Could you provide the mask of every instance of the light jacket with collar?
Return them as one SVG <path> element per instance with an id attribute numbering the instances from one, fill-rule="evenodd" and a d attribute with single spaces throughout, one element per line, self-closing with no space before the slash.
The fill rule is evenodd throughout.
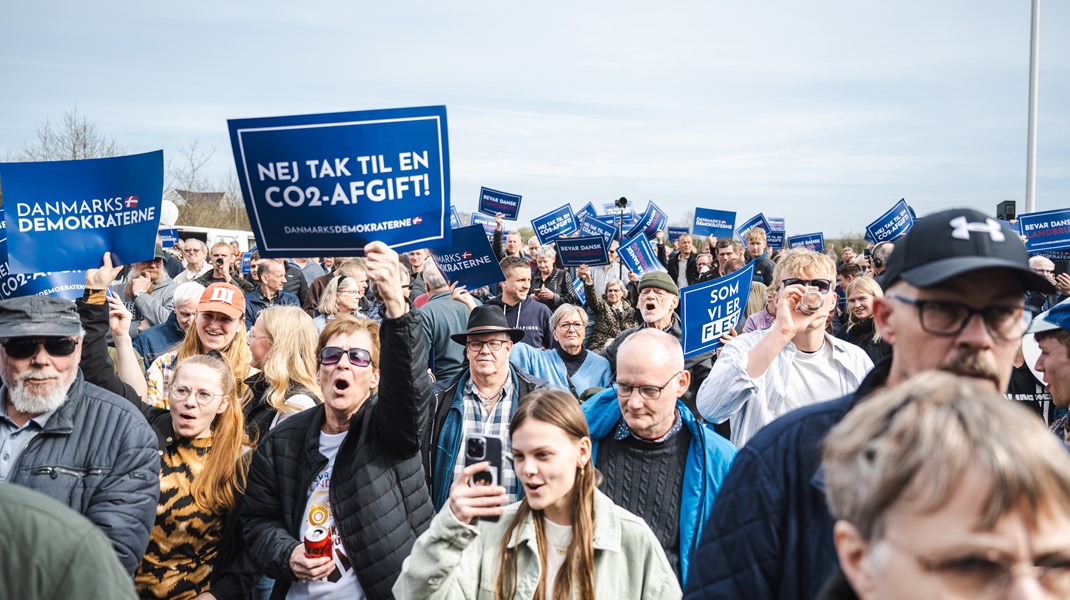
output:
<path id="1" fill-rule="evenodd" d="M 703 417 L 709 421 L 719 423 L 732 418 L 731 434 L 732 442 L 741 449 L 755 433 L 778 417 L 798 408 L 830 399 L 826 398 L 796 398 L 788 396 L 793 363 L 799 351 L 791 341 L 781 350 L 761 376 L 752 379 L 747 372 L 749 353 L 771 329 L 742 334 L 724 346 L 709 375 L 699 388 L 696 404 Z M 826 344 L 831 344 L 835 369 L 839 377 L 840 387 L 832 397 L 849 394 L 855 390 L 874 364 L 861 348 L 825 333 L 824 338 Z"/>
<path id="2" fill-rule="evenodd" d="M 586 390 L 592 387 L 606 388 L 611 384 L 612 376 L 608 359 L 588 350 L 584 361 L 576 372 L 570 377 L 566 366 L 557 349 L 548 349 L 538 350 L 526 344 L 514 344 L 510 356 L 510 361 L 523 370 L 556 386 L 569 391 L 578 397 Z"/>
<path id="3" fill-rule="evenodd" d="M 702 533 L 718 492 L 728 472 L 737 450 L 728 440 L 699 423 L 683 403 L 677 400 L 676 405 L 684 425 L 692 435 L 687 455 L 679 515 L 679 531 L 680 581 L 686 581 L 692 555 L 699 543 Z M 615 389 L 609 388 L 589 399 L 581 406 L 587 421 L 592 441 L 592 462 L 597 466 L 597 454 L 600 442 L 612 435 L 619 421 L 623 418 Z"/>
<path id="4" fill-rule="evenodd" d="M 500 557 L 500 543 L 521 503 L 508 506 L 498 522 L 478 521 L 472 525 L 463 523 L 455 517 L 447 505 L 434 518 L 428 531 L 419 538 L 405 562 L 393 592 L 398 599 L 495 599 Z M 596 598 L 617 600 L 640 599 L 673 600 L 681 597 L 680 587 L 654 534 L 642 519 L 615 505 L 607 496 L 596 490 L 594 496 L 594 588 Z M 541 574 L 533 517 L 530 513 L 510 541 L 508 546 L 517 552 L 517 581 L 515 599 L 538 600 L 534 596 Z"/>

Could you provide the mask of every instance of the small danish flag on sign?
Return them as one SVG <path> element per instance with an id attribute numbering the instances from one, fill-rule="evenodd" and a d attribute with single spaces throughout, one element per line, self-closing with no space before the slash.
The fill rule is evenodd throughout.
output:
<path id="1" fill-rule="evenodd" d="M 418 216 L 416 218 L 415 216 L 412 220 L 415 225 L 418 225 L 422 223 L 422 217 Z"/>
<path id="2" fill-rule="evenodd" d="M 125 200 L 125 208 L 136 208 L 138 204 L 138 196 L 128 196 Z"/>

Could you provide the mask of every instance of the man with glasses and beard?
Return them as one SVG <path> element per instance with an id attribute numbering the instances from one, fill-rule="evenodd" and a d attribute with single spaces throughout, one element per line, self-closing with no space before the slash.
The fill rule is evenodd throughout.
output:
<path id="1" fill-rule="evenodd" d="M 831 292 L 836 269 L 833 261 L 825 255 L 804 249 L 796 249 L 787 253 L 774 269 L 773 286 L 777 291 L 777 312 L 770 329 L 742 334 L 724 346 L 707 379 L 702 383 L 697 395 L 697 406 L 704 418 L 717 424 L 731 419 L 731 439 L 740 449 L 760 429 L 778 417 L 796 408 L 841 396 L 855 390 L 873 363 L 859 347 L 834 337 L 827 332 L 826 324 L 836 303 L 836 295 Z M 816 303 L 811 307 L 806 304 L 810 300 Z"/>
<path id="2" fill-rule="evenodd" d="M 0 390 L 0 483 L 18 484 L 48 495 L 82 514 L 105 532 L 124 568 L 132 575 L 141 561 L 154 523 L 159 491 L 159 462 L 155 435 L 142 415 L 126 400 L 83 380 L 79 365 L 83 331 L 74 303 L 44 295 L 0 301 L 0 355 L 3 386 Z"/>
<path id="3" fill-rule="evenodd" d="M 925 370 L 938 369 L 978 380 L 1002 393 L 1007 387 L 1021 335 L 1026 331 L 1024 296 L 1027 291 L 1052 292 L 1051 282 L 1028 268 L 1028 255 L 1019 238 L 1005 231 L 998 221 L 972 209 L 949 209 L 918 219 L 908 234 L 896 243 L 882 280 L 885 298 L 874 298 L 874 320 L 879 333 L 893 346 L 893 355 L 877 364 L 852 395 L 799 409 L 765 427 L 739 452 L 714 506 L 705 535 L 693 561 L 702 568 L 693 570 L 684 598 L 815 598 L 837 565 L 833 536 L 833 520 L 825 501 L 821 456 L 826 434 L 856 405 L 881 388 L 892 387 Z"/>

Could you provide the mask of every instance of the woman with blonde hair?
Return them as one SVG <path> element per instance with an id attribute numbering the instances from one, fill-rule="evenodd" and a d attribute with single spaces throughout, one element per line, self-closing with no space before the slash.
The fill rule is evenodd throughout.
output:
<path id="1" fill-rule="evenodd" d="M 682 597 L 678 582 L 654 534 L 642 519 L 617 506 L 596 488 L 598 475 L 591 462 L 591 442 L 585 418 L 575 398 L 563 390 L 549 388 L 533 392 L 517 409 L 510 423 L 512 458 L 518 480 L 524 486 L 524 500 L 505 507 L 505 489 L 497 485 L 469 485 L 474 475 L 488 468 L 487 461 L 467 466 L 451 488 L 449 501 L 433 519 L 429 530 L 418 538 L 393 590 L 397 598 L 471 598 L 532 599 L 577 598 L 581 600 L 645 598 L 664 600 Z"/>
<path id="2" fill-rule="evenodd" d="M 880 337 L 873 320 L 873 298 L 884 298 L 882 289 L 875 279 L 869 276 L 861 276 L 854 279 L 848 284 L 845 290 L 848 318 L 837 333 L 837 338 L 850 342 L 864 350 L 871 360 L 876 363 L 892 354 L 892 346 Z"/>
<path id="3" fill-rule="evenodd" d="M 351 314 L 355 316 L 363 316 L 360 311 L 360 301 L 363 297 L 368 285 L 366 281 L 362 283 L 356 278 L 342 275 L 332 279 L 324 289 L 318 308 L 320 314 L 313 321 L 317 331 L 322 332 L 328 321 L 341 314 Z"/>

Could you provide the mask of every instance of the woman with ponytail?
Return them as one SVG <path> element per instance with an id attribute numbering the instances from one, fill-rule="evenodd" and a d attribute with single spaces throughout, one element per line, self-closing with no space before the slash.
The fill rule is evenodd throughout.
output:
<path id="1" fill-rule="evenodd" d="M 469 484 L 475 474 L 489 467 L 487 462 L 466 466 L 461 477 L 451 488 L 449 501 L 433 520 L 429 529 L 417 541 L 393 590 L 397 598 L 486 598 L 538 600 L 573 598 L 580 600 L 644 598 L 671 599 L 682 596 L 677 579 L 653 533 L 642 519 L 620 508 L 595 488 L 600 478 L 591 464 L 591 441 L 584 416 L 574 397 L 564 390 L 548 388 L 533 392 L 517 409 L 509 425 L 514 467 L 525 496 L 521 501 L 506 508 L 504 487 Z"/>

